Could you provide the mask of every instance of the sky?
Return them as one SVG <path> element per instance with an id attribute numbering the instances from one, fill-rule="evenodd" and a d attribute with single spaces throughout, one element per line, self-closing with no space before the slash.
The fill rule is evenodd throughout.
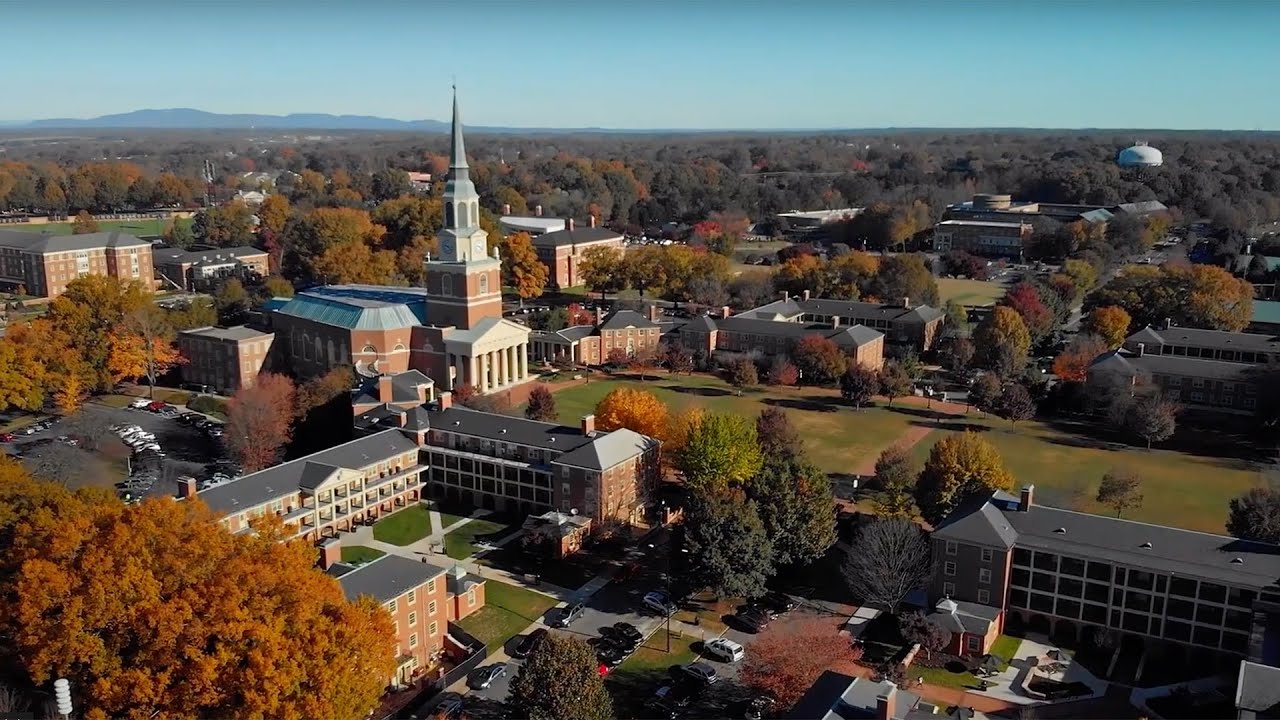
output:
<path id="1" fill-rule="evenodd" d="M 1082 0 L 858 2 L 854 0 L 314 0 L 0 0 L 0 26 L 6 47 L 0 120 L 95 116 L 147 108 L 195 108 L 214 112 L 363 114 L 402 119 L 448 119 L 451 84 L 456 77 L 465 124 L 520 127 L 667 129 L 784 129 L 910 127 L 1142 128 L 1280 130 L 1280 41 L 1280 2 L 1272 0 Z"/>

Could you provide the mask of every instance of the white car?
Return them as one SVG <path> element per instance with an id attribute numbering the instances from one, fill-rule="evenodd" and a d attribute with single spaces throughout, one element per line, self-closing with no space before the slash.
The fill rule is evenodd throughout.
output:
<path id="1" fill-rule="evenodd" d="M 742 645 L 730 639 L 721 637 L 706 642 L 703 649 L 704 654 L 727 663 L 732 663 L 742 660 L 746 652 Z"/>
<path id="2" fill-rule="evenodd" d="M 129 406 L 131 408 L 138 409 L 147 407 L 151 401 L 147 399 L 143 398 L 139 398 L 132 401 Z"/>
<path id="3" fill-rule="evenodd" d="M 655 591 L 647 594 L 643 597 L 642 602 L 643 606 L 654 613 L 665 616 L 669 616 L 674 614 L 678 608 L 673 604 L 665 593 Z"/>

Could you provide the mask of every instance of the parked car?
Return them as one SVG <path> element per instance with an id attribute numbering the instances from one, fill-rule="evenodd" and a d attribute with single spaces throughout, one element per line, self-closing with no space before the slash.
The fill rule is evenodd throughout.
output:
<path id="1" fill-rule="evenodd" d="M 727 663 L 732 663 L 742 660 L 745 655 L 745 650 L 742 645 L 728 638 L 721 637 L 706 641 L 703 647 L 704 654 Z"/>
<path id="2" fill-rule="evenodd" d="M 615 643 L 605 641 L 597 643 L 595 648 L 596 652 L 596 656 L 599 663 L 611 670 L 621 664 L 630 653 L 627 649 Z"/>
<path id="3" fill-rule="evenodd" d="M 15 439 L 15 435 L 9 432 L 0 433 L 0 442 L 13 442 Z"/>
<path id="4" fill-rule="evenodd" d="M 193 424 L 203 417 L 203 416 L 198 413 L 190 412 L 186 412 L 179 415 L 175 418 L 179 423 L 186 425 L 191 425 Z"/>
<path id="5" fill-rule="evenodd" d="M 762 631 L 768 626 L 770 619 L 767 614 L 757 609 L 741 610 L 732 617 L 734 623 L 747 632 L 754 634 Z"/>
<path id="6" fill-rule="evenodd" d="M 771 612 L 774 616 L 786 614 L 798 607 L 798 602 L 792 597 L 780 592 L 770 592 L 756 602 L 757 604 Z"/>
<path id="7" fill-rule="evenodd" d="M 642 603 L 645 608 L 659 615 L 668 616 L 674 614 L 678 609 L 665 592 L 655 591 L 646 594 L 642 599 Z"/>
<path id="8" fill-rule="evenodd" d="M 688 676 L 682 673 L 672 682 L 666 682 L 659 686 L 654 694 L 655 699 L 672 706 L 683 707 L 699 695 L 701 688 L 700 683 L 689 682 Z"/>
<path id="9" fill-rule="evenodd" d="M 633 652 L 643 641 L 643 636 L 632 624 L 621 622 L 612 626 L 608 626 L 601 629 L 601 635 L 621 647 L 626 648 L 628 652 Z"/>
<path id="10" fill-rule="evenodd" d="M 507 666 L 504 662 L 480 668 L 474 671 L 468 679 L 468 686 L 478 690 L 487 689 L 497 678 L 504 677 L 507 673 Z"/>
<path id="11" fill-rule="evenodd" d="M 584 603 L 580 602 L 576 602 L 561 610 L 552 626 L 559 628 L 566 628 L 583 614 L 585 607 Z"/>
<path id="12" fill-rule="evenodd" d="M 670 666 L 669 673 L 675 678 L 686 677 L 700 682 L 705 685 L 710 685 L 718 682 L 719 677 L 714 667 L 705 662 L 698 661 L 687 664 Z"/>
<path id="13" fill-rule="evenodd" d="M 512 653 L 514 657 L 521 659 L 528 657 L 545 639 L 548 634 L 548 630 L 544 628 L 539 628 L 526 636 L 517 646 Z"/>
<path id="14" fill-rule="evenodd" d="M 451 694 L 440 701 L 435 707 L 431 717 L 450 720 L 461 716 L 464 705 L 463 698 L 455 694 Z"/>
<path id="15" fill-rule="evenodd" d="M 145 398 L 137 398 L 130 403 L 129 407 L 133 409 L 138 409 L 147 408 L 151 403 L 151 401 Z"/>
<path id="16" fill-rule="evenodd" d="M 166 406 L 157 413 L 166 418 L 172 419 L 176 418 L 180 415 L 180 411 L 176 408 L 171 406 Z"/>
<path id="17" fill-rule="evenodd" d="M 153 412 L 158 412 L 166 407 L 167 403 L 160 401 L 151 401 L 144 406 L 148 409 Z"/>

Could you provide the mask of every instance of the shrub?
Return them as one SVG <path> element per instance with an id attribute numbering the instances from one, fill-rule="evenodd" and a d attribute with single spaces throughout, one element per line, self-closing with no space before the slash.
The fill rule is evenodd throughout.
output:
<path id="1" fill-rule="evenodd" d="M 186 407 L 193 411 L 211 415 L 214 414 L 225 416 L 227 409 L 225 402 L 211 396 L 198 396 L 186 403 Z"/>

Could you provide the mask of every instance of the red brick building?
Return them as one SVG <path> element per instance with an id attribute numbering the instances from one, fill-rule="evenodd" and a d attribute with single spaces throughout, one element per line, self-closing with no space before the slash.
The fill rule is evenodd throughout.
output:
<path id="1" fill-rule="evenodd" d="M 86 275 L 104 275 L 124 281 L 137 281 L 149 290 L 154 288 L 154 269 L 151 242 L 117 232 L 104 232 L 67 236 L 58 236 L 27 232 L 0 230 L 0 285 L 14 291 L 20 287 L 30 296 L 52 298 L 62 295 L 70 281 Z"/>
<path id="2" fill-rule="evenodd" d="M 578 266 L 585 252 L 592 248 L 603 247 L 614 248 L 621 251 L 624 245 L 622 234 L 596 226 L 596 218 L 590 217 L 587 227 L 577 227 L 576 221 L 571 218 L 567 220 L 565 229 L 546 233 L 534 237 L 532 241 L 539 259 L 548 269 L 548 286 L 554 288 L 576 287 L 584 284 L 578 273 Z"/>
<path id="3" fill-rule="evenodd" d="M 231 395 L 243 387 L 253 387 L 271 352 L 274 334 L 243 326 L 231 327 L 207 327 L 180 332 L 177 339 L 178 348 L 187 362 L 179 367 L 183 382 L 205 385 L 220 394 Z"/>

